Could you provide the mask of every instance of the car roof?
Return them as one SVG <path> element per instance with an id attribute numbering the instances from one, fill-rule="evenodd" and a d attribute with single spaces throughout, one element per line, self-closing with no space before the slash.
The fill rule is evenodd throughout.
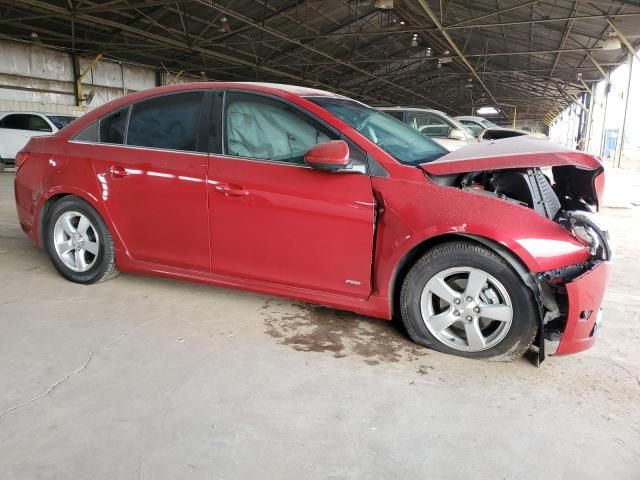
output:
<path id="1" fill-rule="evenodd" d="M 75 114 L 61 113 L 36 112 L 36 111 L 0 111 L 0 118 L 3 118 L 9 115 L 15 114 L 26 115 L 49 116 L 63 116 L 70 117 L 79 118 L 79 116 Z"/>
<path id="2" fill-rule="evenodd" d="M 483 117 L 473 116 L 457 116 L 453 118 L 455 118 L 459 120 L 464 120 L 479 121 L 477 122 L 488 120 Z"/>
<path id="3" fill-rule="evenodd" d="M 285 84 L 261 82 L 206 82 L 212 86 L 219 83 L 229 87 L 236 88 L 249 87 L 254 90 L 257 86 L 259 90 L 266 93 L 273 92 L 285 92 L 304 97 L 317 96 L 327 96 L 331 97 L 348 98 L 341 95 L 330 92 L 324 90 L 307 87 Z"/>
<path id="4" fill-rule="evenodd" d="M 345 99 L 349 98 L 338 94 L 318 89 L 300 86 L 274 83 L 254 82 L 223 82 L 213 81 L 211 82 L 198 82 L 166 85 L 149 89 L 138 91 L 122 97 L 117 98 L 94 109 L 82 116 L 82 122 L 75 122 L 64 130 L 71 136 L 75 134 L 87 125 L 104 115 L 119 108 L 122 108 L 132 103 L 157 96 L 187 91 L 210 90 L 243 90 L 274 95 L 285 99 L 292 96 L 301 98 L 316 97 L 327 97 Z"/>

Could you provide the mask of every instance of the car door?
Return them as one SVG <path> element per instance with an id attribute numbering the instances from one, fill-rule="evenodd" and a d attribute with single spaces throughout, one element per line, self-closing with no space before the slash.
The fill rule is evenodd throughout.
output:
<path id="1" fill-rule="evenodd" d="M 224 145 L 222 154 L 212 154 L 209 163 L 209 208 L 211 217 L 212 261 L 214 273 L 364 298 L 370 294 L 374 222 L 374 201 L 369 175 L 356 173 L 328 173 L 315 170 L 304 164 L 303 157 L 307 150 L 318 143 L 339 138 L 335 132 L 284 100 L 252 93 L 226 92 L 222 116 Z M 365 171 L 364 154 L 352 146 L 351 155 Z"/>
<path id="2" fill-rule="evenodd" d="M 77 136 L 76 141 L 85 142 L 97 133 L 99 144 L 86 144 L 86 155 L 91 156 L 102 191 L 102 197 L 111 218 L 131 257 L 137 260 L 200 271 L 210 271 L 210 251 L 208 226 L 206 181 L 207 159 L 206 144 L 199 141 L 200 124 L 207 125 L 210 112 L 211 94 L 202 90 L 161 95 L 142 100 L 112 113 L 101 119 L 97 125 L 91 125 Z"/>
<path id="3" fill-rule="evenodd" d="M 0 121 L 0 141 L 2 144 L 2 151 L 0 153 L 3 157 L 14 159 L 17 153 L 22 150 L 31 137 L 39 135 L 51 135 L 52 129 L 46 120 L 38 115 L 32 114 L 9 114 Z"/>

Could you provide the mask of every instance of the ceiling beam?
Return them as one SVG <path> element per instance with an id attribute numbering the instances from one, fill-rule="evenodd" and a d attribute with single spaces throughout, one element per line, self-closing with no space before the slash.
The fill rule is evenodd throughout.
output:
<path id="1" fill-rule="evenodd" d="M 473 67 L 448 33 L 444 28 L 437 17 L 432 10 L 427 4 L 425 0 L 417 0 L 419 4 L 431 19 L 460 59 L 469 70 L 472 75 L 480 84 L 495 104 L 498 105 L 499 103 L 481 77 L 477 73 Z"/>
<path id="2" fill-rule="evenodd" d="M 445 107 L 436 100 L 408 89 L 400 85 L 387 80 L 383 77 L 376 75 L 349 62 L 339 59 L 316 48 L 292 39 L 286 35 L 272 28 L 262 25 L 247 17 L 239 13 L 220 5 L 216 2 L 208 0 L 198 0 L 199 3 L 208 7 L 224 13 L 226 15 L 234 18 L 245 23 L 250 24 L 259 29 L 276 37 L 298 46 L 308 51 L 350 68 L 366 76 L 377 79 L 381 82 L 394 87 L 412 95 L 415 95 L 433 104 Z"/>
<path id="3" fill-rule="evenodd" d="M 636 59 L 640 61 L 640 56 L 634 47 L 627 38 L 612 21 L 611 18 L 607 18 L 607 21 L 622 42 L 627 48 L 630 53 L 635 56 Z"/>

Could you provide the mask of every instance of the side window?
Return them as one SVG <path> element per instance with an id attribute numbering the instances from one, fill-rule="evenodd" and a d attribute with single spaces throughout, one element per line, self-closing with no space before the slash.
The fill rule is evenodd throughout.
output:
<path id="1" fill-rule="evenodd" d="M 26 129 L 30 131 L 48 132 L 52 131 L 51 127 L 42 117 L 35 115 L 28 115 L 27 118 Z"/>
<path id="2" fill-rule="evenodd" d="M 429 113 L 421 112 L 408 112 L 408 122 L 410 126 L 429 137 L 437 137 L 448 138 L 451 128 L 444 120 L 437 116 Z"/>
<path id="3" fill-rule="evenodd" d="M 99 139 L 101 143 L 120 144 L 124 144 L 124 135 L 129 107 L 127 106 L 108 115 L 100 120 L 99 131 Z"/>
<path id="4" fill-rule="evenodd" d="M 99 141 L 99 136 L 98 121 L 94 121 L 89 125 L 79 132 L 73 139 L 77 141 L 91 142 L 95 143 Z"/>
<path id="5" fill-rule="evenodd" d="M 0 128 L 15 129 L 25 130 L 27 121 L 26 121 L 28 116 L 23 114 L 10 114 L 3 118 L 0 124 Z"/>
<path id="6" fill-rule="evenodd" d="M 187 151 L 197 151 L 197 146 L 198 127 L 200 123 L 200 114 L 203 104 L 204 92 L 188 92 L 161 96 L 133 104 L 129 124 L 127 138 L 127 145 Z"/>
<path id="7" fill-rule="evenodd" d="M 316 144 L 338 139 L 334 133 L 284 102 L 254 94 L 230 92 L 226 94 L 224 116 L 224 150 L 226 154 L 234 156 L 252 158 L 297 164 L 304 164 L 304 154 Z"/>
<path id="8" fill-rule="evenodd" d="M 390 111 L 385 111 L 385 113 L 399 120 L 404 121 L 403 114 L 404 113 L 403 111 L 393 110 L 388 110 Z"/>

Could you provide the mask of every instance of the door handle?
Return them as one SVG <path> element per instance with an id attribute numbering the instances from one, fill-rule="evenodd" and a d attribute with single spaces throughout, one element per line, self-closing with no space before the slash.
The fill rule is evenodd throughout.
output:
<path id="1" fill-rule="evenodd" d="M 124 167 L 117 165 L 112 165 L 109 169 L 109 173 L 115 178 L 121 178 L 125 177 L 129 174 L 128 173 Z"/>
<path id="2" fill-rule="evenodd" d="M 219 184 L 214 187 L 217 192 L 222 193 L 229 196 L 246 196 L 250 193 L 239 185 L 225 184 Z"/>

